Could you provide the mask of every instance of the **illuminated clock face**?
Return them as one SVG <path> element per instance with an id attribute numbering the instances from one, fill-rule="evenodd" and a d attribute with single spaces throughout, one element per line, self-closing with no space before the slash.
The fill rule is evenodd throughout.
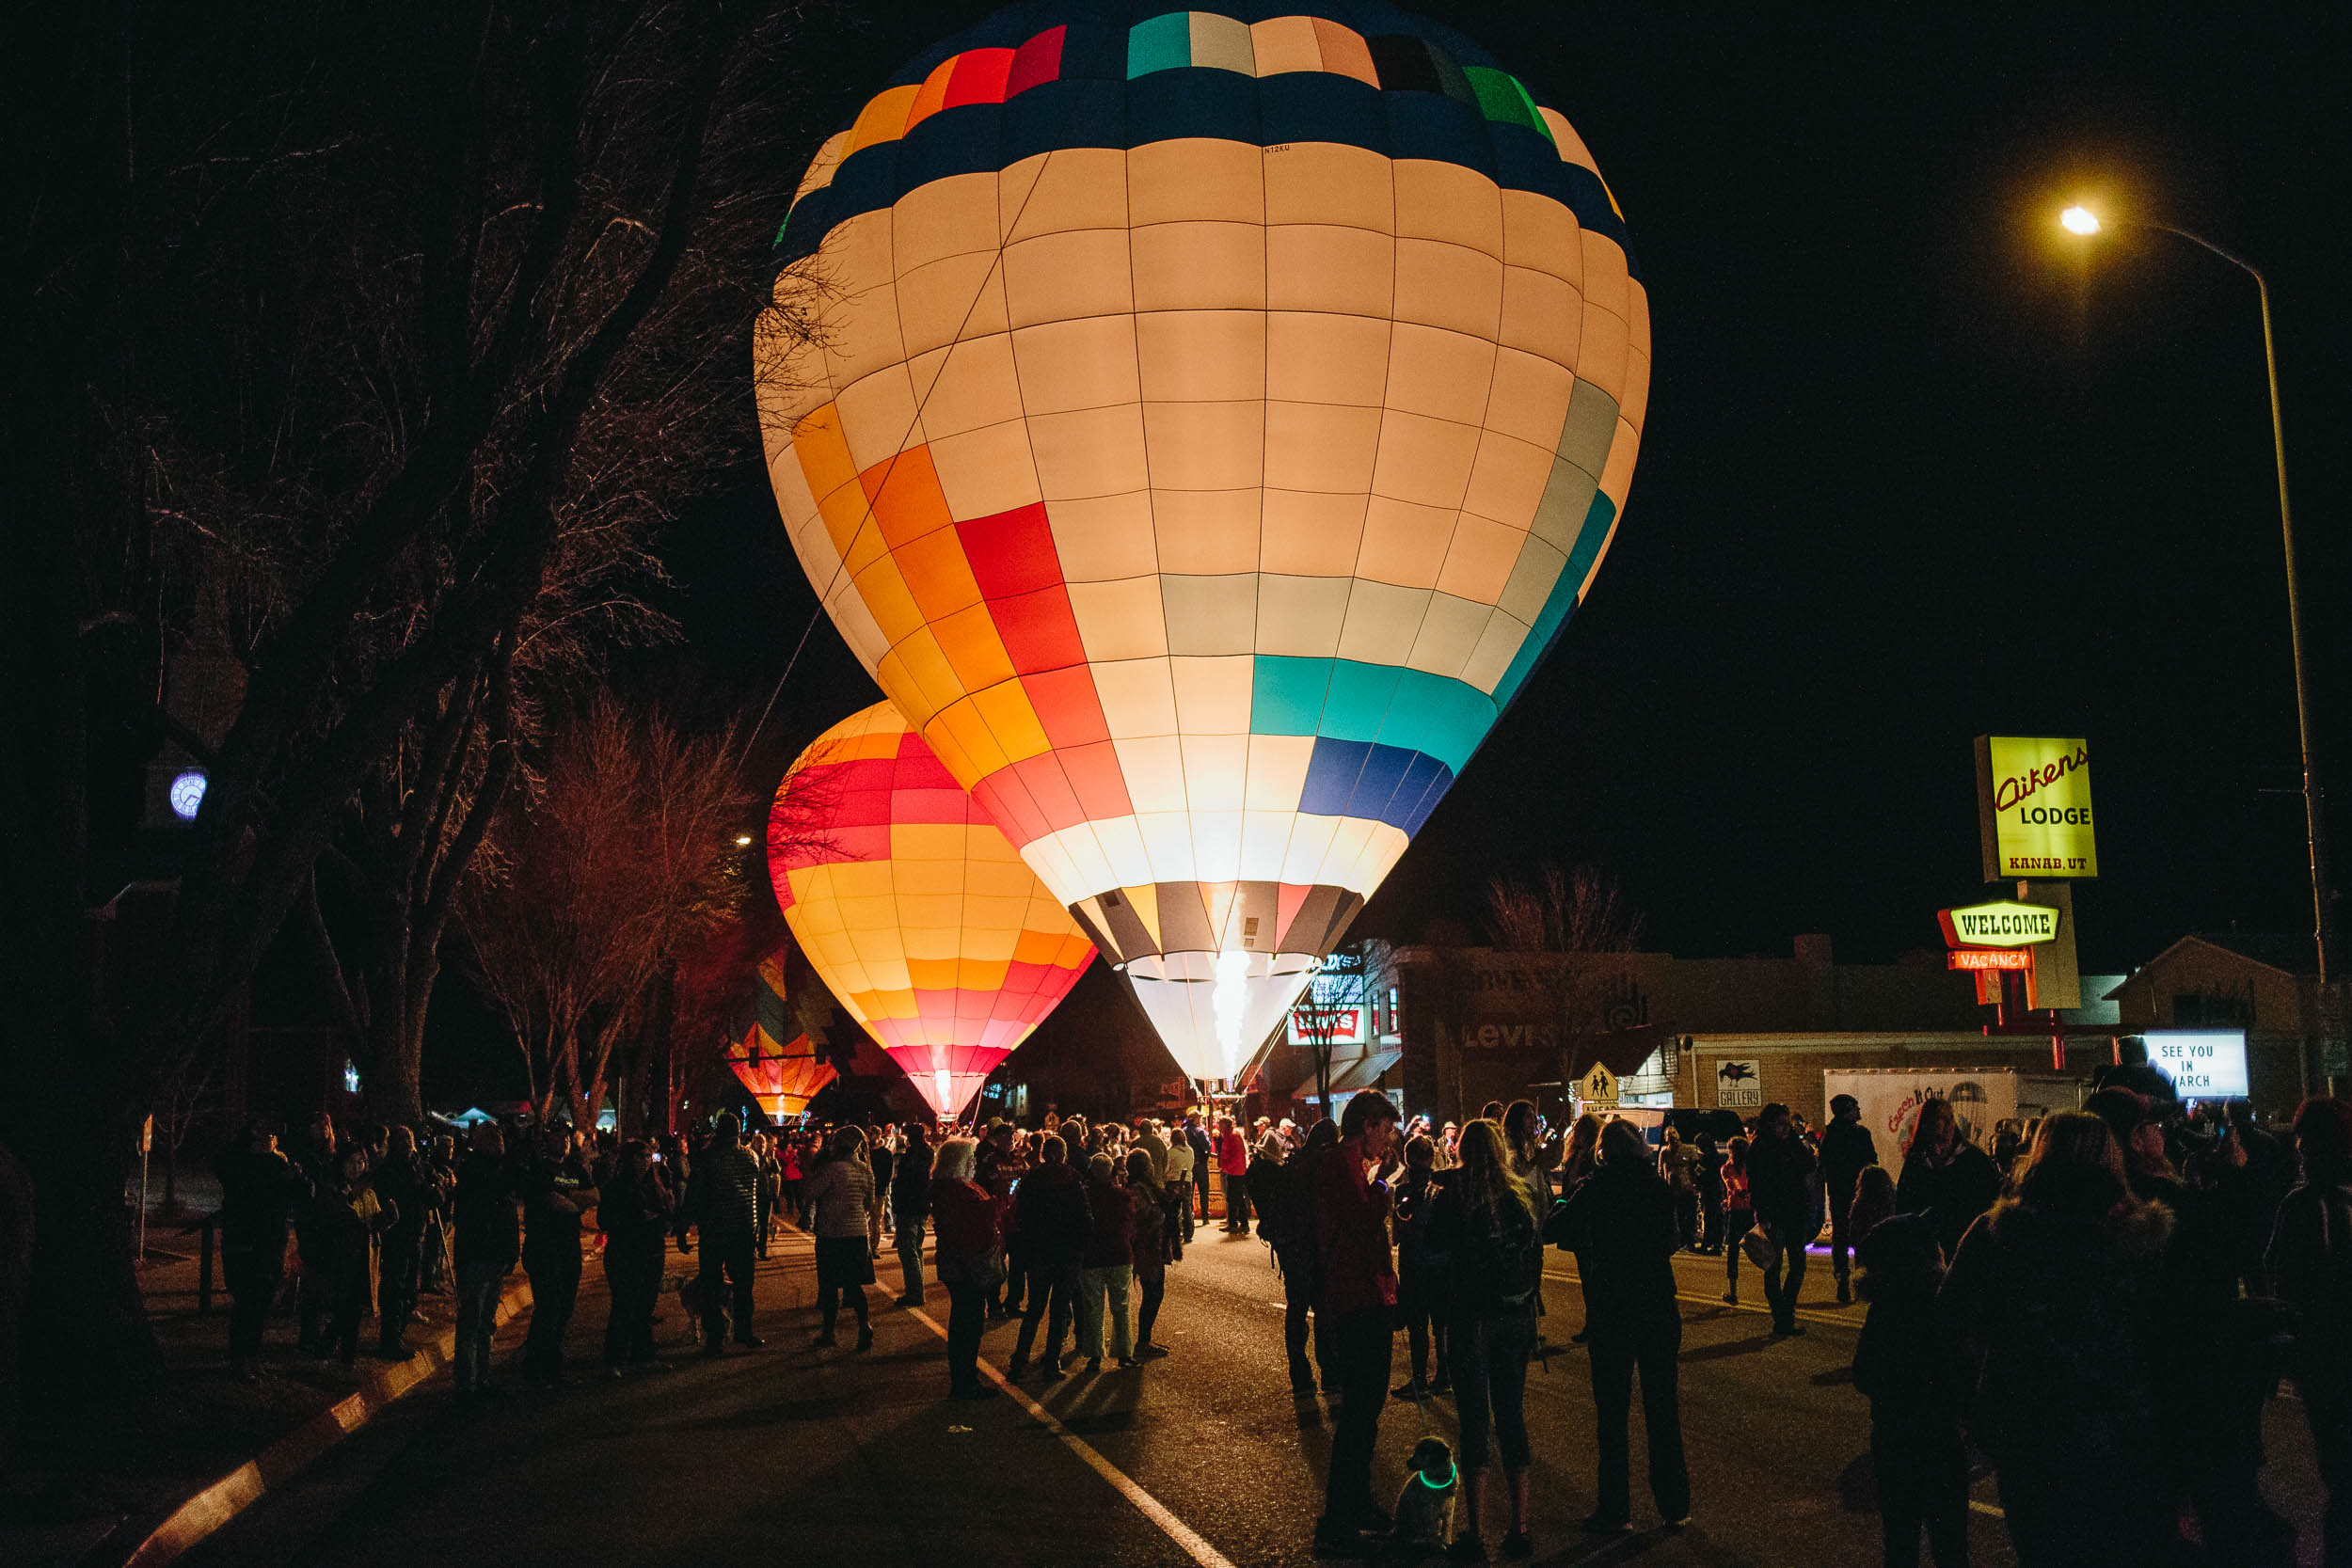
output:
<path id="1" fill-rule="evenodd" d="M 207 777 L 202 771 L 189 770 L 178 774 L 171 782 L 168 791 L 168 802 L 175 815 L 183 820 L 193 821 L 198 815 L 207 787 Z"/>

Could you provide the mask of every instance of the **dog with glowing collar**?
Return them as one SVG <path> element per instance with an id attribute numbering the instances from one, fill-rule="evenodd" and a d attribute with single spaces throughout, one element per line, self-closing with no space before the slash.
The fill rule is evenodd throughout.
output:
<path id="1" fill-rule="evenodd" d="M 1386 1556 L 1409 1560 L 1433 1552 L 1445 1552 L 1450 1543 L 1459 1477 L 1452 1449 L 1443 1439 L 1433 1435 L 1422 1438 L 1411 1452 L 1407 1476 L 1393 1510 L 1393 1528 L 1386 1547 Z"/>

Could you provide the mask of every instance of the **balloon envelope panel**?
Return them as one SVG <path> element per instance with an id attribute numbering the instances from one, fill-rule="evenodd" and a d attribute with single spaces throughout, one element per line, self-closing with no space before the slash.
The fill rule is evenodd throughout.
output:
<path id="1" fill-rule="evenodd" d="M 1140 984 L 1211 986 L 1220 955 L 1319 956 L 1340 938 L 1568 619 L 1597 571 L 1625 500 L 1649 384 L 1647 303 L 1614 200 L 1569 124 L 1471 43 L 1401 11 L 1343 3 L 1168 13 L 1124 5 L 1017 7 L 913 62 L 819 151 L 779 238 L 780 296 L 824 280 L 819 341 L 762 338 L 758 380 L 773 483 L 798 554 L 851 648 L 1094 941 Z M 1236 977 L 1248 999 L 1152 1006 L 1154 1018 L 1246 1018 L 1289 1005 L 1295 964 Z M 1168 1037 L 1186 1070 L 1236 1066 L 1229 1039 Z"/>
<path id="2" fill-rule="evenodd" d="M 806 1035 L 794 1032 L 787 1004 L 782 962 L 779 955 L 758 964 L 751 998 L 753 1018 L 740 1038 L 730 1042 L 726 1054 L 731 1069 L 771 1118 L 778 1121 L 801 1116 L 816 1094 L 837 1077 L 837 1070 L 820 1056 Z"/>
<path id="3" fill-rule="evenodd" d="M 797 760 L 779 790 L 771 831 L 771 878 L 788 924 L 818 974 L 945 1117 L 960 1111 L 992 1070 L 1059 1001 L 1092 958 L 1093 949 L 1065 910 L 886 701 L 833 726 Z"/>

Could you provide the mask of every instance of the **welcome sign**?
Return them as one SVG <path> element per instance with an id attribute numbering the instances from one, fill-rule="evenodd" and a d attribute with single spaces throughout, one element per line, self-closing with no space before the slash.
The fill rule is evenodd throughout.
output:
<path id="1" fill-rule="evenodd" d="M 2019 879 L 2090 879 L 2098 876 L 2087 742 L 2080 738 L 1994 736 L 1978 736 L 1975 746 L 1983 874 L 1987 881 Z"/>

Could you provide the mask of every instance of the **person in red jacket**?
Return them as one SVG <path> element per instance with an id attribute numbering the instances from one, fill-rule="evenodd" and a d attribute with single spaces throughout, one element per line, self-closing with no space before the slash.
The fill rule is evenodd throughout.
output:
<path id="1" fill-rule="evenodd" d="M 1241 1131 L 1231 1117 L 1219 1117 L 1216 1148 L 1221 1187 L 1227 1211 L 1225 1228 L 1230 1233 L 1247 1236 L 1249 1230 L 1250 1208 L 1247 1186 L 1249 1153 L 1248 1143 Z"/>
<path id="2" fill-rule="evenodd" d="M 1349 1101 L 1342 1116 L 1339 1146 L 1317 1155 L 1302 1189 L 1313 1195 L 1318 1261 L 1314 1311 L 1326 1327 L 1323 1348 L 1326 1386 L 1338 1383 L 1341 1400 L 1332 1435 L 1325 1510 L 1314 1533 L 1317 1553 L 1361 1550 L 1365 1532 L 1388 1530 L 1391 1521 L 1371 1494 L 1371 1467 L 1379 1414 L 1388 1402 L 1397 1285 L 1388 1227 L 1390 1205 L 1387 1186 L 1373 1174 L 1387 1164 L 1399 1113 L 1384 1095 L 1362 1091 Z"/>
<path id="3" fill-rule="evenodd" d="M 986 1293 L 1002 1280 L 1004 1260 L 998 1202 L 989 1190 L 974 1180 L 977 1143 L 968 1137 L 946 1139 L 932 1168 L 929 1196 L 937 1233 L 936 1271 L 950 1298 L 947 1361 L 952 1400 L 981 1400 L 993 1392 L 979 1379 L 977 1363 L 987 1315 Z"/>

